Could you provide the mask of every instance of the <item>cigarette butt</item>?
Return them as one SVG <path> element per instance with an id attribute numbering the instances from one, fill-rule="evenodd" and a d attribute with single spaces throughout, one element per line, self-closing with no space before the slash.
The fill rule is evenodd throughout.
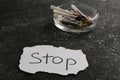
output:
<path id="1" fill-rule="evenodd" d="M 83 16 L 87 19 L 89 19 L 86 15 L 79 10 L 73 3 L 71 6 L 71 8 L 77 13 L 78 13 Z"/>
<path id="2" fill-rule="evenodd" d="M 50 8 L 54 10 L 56 10 L 62 12 L 69 14 L 72 14 L 70 11 L 62 9 L 58 7 L 51 5 Z"/>
<path id="3" fill-rule="evenodd" d="M 69 17 L 76 18 L 78 16 L 68 14 L 66 13 L 55 10 L 52 11 L 55 13 L 60 14 L 60 15 Z"/>

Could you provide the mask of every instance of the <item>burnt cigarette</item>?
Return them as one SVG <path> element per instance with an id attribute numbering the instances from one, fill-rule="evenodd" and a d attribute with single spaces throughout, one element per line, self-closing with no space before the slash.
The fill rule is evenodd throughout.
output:
<path id="1" fill-rule="evenodd" d="M 79 14 L 83 16 L 87 19 L 89 19 L 86 15 L 79 10 L 76 6 L 72 4 L 71 7 L 73 10 L 74 11 Z"/>
<path id="2" fill-rule="evenodd" d="M 63 16 L 75 18 L 78 16 L 68 14 L 66 13 L 55 10 L 53 10 L 53 12 L 59 14 Z"/>
<path id="3" fill-rule="evenodd" d="M 51 4 L 50 8 L 57 11 L 63 12 L 69 14 L 73 14 L 71 12 L 60 8 L 52 5 Z"/>

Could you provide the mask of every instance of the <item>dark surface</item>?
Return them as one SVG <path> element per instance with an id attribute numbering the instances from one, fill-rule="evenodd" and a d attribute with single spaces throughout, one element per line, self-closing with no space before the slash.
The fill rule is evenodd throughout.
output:
<path id="1" fill-rule="evenodd" d="M 70 3 L 75 1 L 65 0 L 0 0 L 0 80 L 120 80 L 120 0 L 79 0 L 80 4 L 81 3 L 87 4 L 97 9 L 100 13 L 100 15 L 98 23 L 96 28 L 92 31 L 88 33 L 82 34 L 67 33 L 56 28 L 53 23 L 52 16 L 52 10 L 49 9 L 50 4 L 57 5 L 64 3 Z M 25 47 L 37 45 L 47 45 L 45 44 L 49 45 L 60 46 L 71 49 L 82 49 L 85 54 L 86 54 L 88 62 L 89 62 L 89 67 L 85 70 L 80 72 L 76 75 L 61 76 L 56 74 L 52 74 L 39 72 L 33 75 L 20 71 L 18 67 L 19 63 L 19 60 L 22 53 L 23 48 Z"/>

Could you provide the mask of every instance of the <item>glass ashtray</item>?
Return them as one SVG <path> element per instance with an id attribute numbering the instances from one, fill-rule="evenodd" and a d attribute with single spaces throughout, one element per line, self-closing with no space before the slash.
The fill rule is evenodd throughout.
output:
<path id="1" fill-rule="evenodd" d="M 96 26 L 97 21 L 99 16 L 99 14 L 96 9 L 93 8 L 87 5 L 83 4 L 76 3 L 78 4 L 74 4 L 78 9 L 86 15 L 92 18 L 92 24 L 84 27 L 80 25 L 75 25 L 63 22 L 67 20 L 67 17 L 64 16 L 56 13 L 53 13 L 54 25 L 55 23 L 56 27 L 62 30 L 68 32 L 73 32 L 78 33 L 82 32 L 80 33 L 85 32 L 87 32 L 93 30 Z M 64 4 L 59 6 L 57 7 L 59 7 L 66 10 L 71 10 L 71 8 L 69 4 Z"/>

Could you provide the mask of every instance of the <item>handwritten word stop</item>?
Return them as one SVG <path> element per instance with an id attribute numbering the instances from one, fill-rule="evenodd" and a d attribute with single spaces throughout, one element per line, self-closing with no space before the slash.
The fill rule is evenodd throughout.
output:
<path id="1" fill-rule="evenodd" d="M 30 73 L 34 73 L 33 74 L 40 71 L 43 72 L 54 73 L 63 75 L 72 74 L 76 74 L 81 70 L 87 69 L 85 68 L 88 67 L 88 62 L 87 62 L 85 54 L 83 54 L 81 50 L 73 50 L 67 49 L 60 47 L 56 47 L 45 45 L 41 45 L 39 46 L 29 47 L 25 47 L 23 50 L 23 54 L 21 56 L 20 62 L 19 66 L 20 70 Z"/>

